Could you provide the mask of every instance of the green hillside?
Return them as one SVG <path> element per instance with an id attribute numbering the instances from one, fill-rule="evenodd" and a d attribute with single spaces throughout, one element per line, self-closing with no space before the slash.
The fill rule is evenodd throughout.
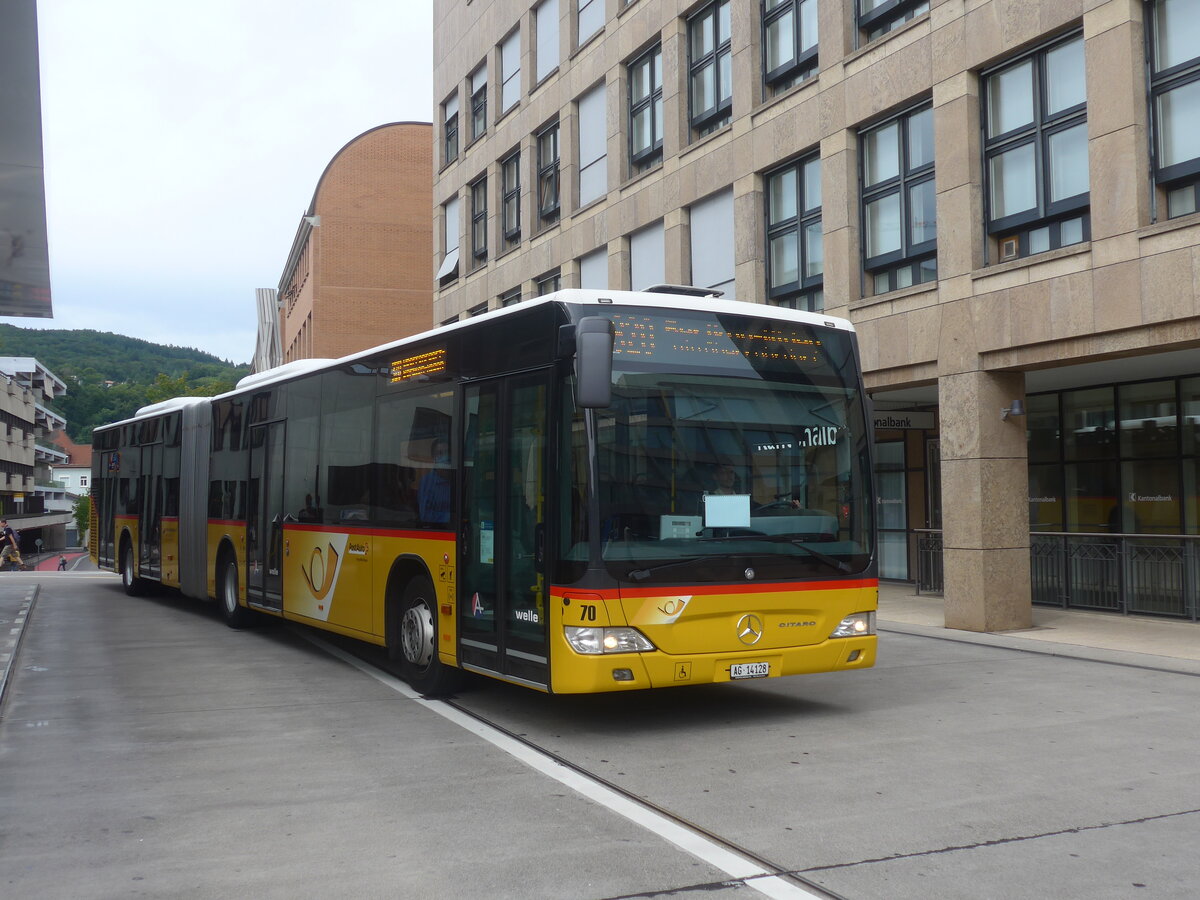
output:
<path id="1" fill-rule="evenodd" d="M 163 345 L 112 333 L 89 330 L 30 329 L 0 323 L 0 356 L 34 357 L 66 383 L 68 392 L 51 406 L 68 420 L 67 433 L 76 442 L 88 443 L 94 426 L 128 417 L 141 406 L 178 396 L 210 396 L 232 389 L 237 380 L 250 372 L 249 364 L 237 365 L 196 349 Z"/>

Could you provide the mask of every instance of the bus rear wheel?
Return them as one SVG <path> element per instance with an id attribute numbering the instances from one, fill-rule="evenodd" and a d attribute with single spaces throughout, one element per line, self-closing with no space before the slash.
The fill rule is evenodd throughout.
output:
<path id="1" fill-rule="evenodd" d="M 227 553 L 222 559 L 218 572 L 218 594 L 224 619 L 229 628 L 240 629 L 250 626 L 253 621 L 253 612 L 239 604 L 238 568 L 235 558 Z"/>
<path id="2" fill-rule="evenodd" d="M 400 662 L 402 676 L 413 688 L 427 695 L 442 695 L 453 692 L 462 684 L 461 671 L 441 663 L 437 653 L 436 594 L 432 584 L 427 577 L 417 577 L 408 583 L 399 606 L 398 617 L 389 641 L 389 655 Z"/>
<path id="3" fill-rule="evenodd" d="M 143 580 L 135 576 L 133 551 L 131 543 L 125 542 L 122 546 L 120 558 L 120 571 L 123 589 L 128 596 L 137 596 L 143 594 L 145 589 L 145 584 Z"/>

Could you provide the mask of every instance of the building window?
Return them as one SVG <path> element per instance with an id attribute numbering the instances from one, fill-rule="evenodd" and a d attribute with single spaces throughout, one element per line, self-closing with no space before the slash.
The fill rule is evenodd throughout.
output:
<path id="1" fill-rule="evenodd" d="M 821 183 L 819 154 L 813 154 L 767 174 L 767 261 L 768 299 L 772 304 L 813 311 L 823 310 L 823 238 L 821 214 Z"/>
<path id="2" fill-rule="evenodd" d="M 556 269 L 539 277 L 535 280 L 536 296 L 543 296 L 560 290 L 561 281 L 560 276 L 560 271 Z"/>
<path id="3" fill-rule="evenodd" d="M 1195 377 L 1092 387 L 1026 397 L 1031 530 L 1097 533 L 1198 534 L 1200 460 L 1189 420 L 1200 408 L 1197 398 L 1200 380 Z"/>
<path id="4" fill-rule="evenodd" d="M 487 78 L 486 63 L 479 66 L 471 76 L 471 109 L 472 117 L 471 138 L 472 142 L 478 139 L 486 132 L 487 122 Z"/>
<path id="5" fill-rule="evenodd" d="M 501 81 L 500 96 L 500 115 L 502 115 L 518 103 L 521 94 L 520 75 L 520 33 L 518 29 L 504 39 L 500 46 L 500 77 Z"/>
<path id="6" fill-rule="evenodd" d="M 538 215 L 542 223 L 547 225 L 558 220 L 560 205 L 559 180 L 559 124 L 555 122 L 545 128 L 537 134 L 538 198 Z"/>
<path id="7" fill-rule="evenodd" d="M 468 309 L 466 313 L 467 317 L 473 317 L 485 314 L 488 310 L 488 304 L 486 301 Z"/>
<path id="8" fill-rule="evenodd" d="M 459 150 L 458 121 L 458 97 L 456 93 L 445 101 L 443 105 L 443 166 L 457 159 Z"/>
<path id="9" fill-rule="evenodd" d="M 581 207 L 607 194 L 607 149 L 605 95 L 605 84 L 600 84 L 579 99 L 577 106 L 579 135 L 578 143 L 579 165 L 579 203 Z"/>
<path id="10" fill-rule="evenodd" d="M 81 475 L 79 479 L 79 483 L 80 487 L 88 487 L 89 476 L 85 475 Z"/>
<path id="11" fill-rule="evenodd" d="M 989 233 L 997 238 L 1000 262 L 1084 241 L 1090 238 L 1088 151 L 1083 37 L 1079 33 L 984 74 L 985 174 Z"/>
<path id="12" fill-rule="evenodd" d="M 577 27 L 578 31 L 576 45 L 581 46 L 604 26 L 605 0 L 579 0 L 578 7 Z"/>
<path id="13" fill-rule="evenodd" d="M 544 0 L 534 10 L 534 21 L 536 45 L 535 72 L 535 84 L 539 84 L 559 66 L 559 7 L 558 0 Z"/>
<path id="14" fill-rule="evenodd" d="M 502 203 L 502 224 L 505 241 L 508 247 L 514 247 L 519 244 L 521 235 L 520 218 L 520 154 L 518 150 L 501 161 Z"/>
<path id="15" fill-rule="evenodd" d="M 858 0 L 858 27 L 865 34 L 867 41 L 874 40 L 899 27 L 914 18 L 929 11 L 930 5 L 928 0 Z"/>
<path id="16" fill-rule="evenodd" d="M 508 307 L 519 303 L 521 299 L 520 287 L 515 287 L 504 293 L 499 296 L 498 300 L 500 307 Z"/>
<path id="17" fill-rule="evenodd" d="M 604 290 L 608 289 L 608 253 L 605 245 L 578 259 L 579 260 L 580 282 L 580 288 L 585 289 Z"/>
<path id="18" fill-rule="evenodd" d="M 665 236 L 664 223 L 659 221 L 629 235 L 630 283 L 633 290 L 640 291 L 665 282 Z"/>
<path id="19" fill-rule="evenodd" d="M 448 201 L 443 205 L 444 241 L 445 253 L 436 277 L 439 285 L 443 286 L 457 278 L 458 272 L 460 239 L 459 238 L 459 202 L 457 196 Z"/>
<path id="20" fill-rule="evenodd" d="M 763 13 L 763 54 L 764 78 L 769 96 L 777 95 L 809 77 L 816 71 L 818 60 L 818 29 L 817 0 L 764 0 Z"/>
<path id="21" fill-rule="evenodd" d="M 1149 21 L 1153 140 L 1154 177 L 1157 185 L 1164 191 L 1168 218 L 1194 213 L 1200 208 L 1200 54 L 1200 0 L 1156 0 L 1151 5 Z"/>
<path id="22" fill-rule="evenodd" d="M 731 121 L 732 96 L 732 83 L 729 0 L 719 0 L 703 8 L 688 20 L 690 125 L 696 136 L 702 136 L 722 127 Z M 659 74 L 659 114 L 661 118 L 661 74 Z"/>
<path id="23" fill-rule="evenodd" d="M 487 240 L 487 179 L 485 175 L 470 185 L 471 194 L 472 236 L 472 253 L 478 264 L 486 261 L 488 253 Z"/>
<path id="24" fill-rule="evenodd" d="M 732 187 L 692 204 L 690 208 L 690 244 L 691 282 L 693 286 L 720 291 L 726 299 L 734 299 L 735 265 L 734 205 Z"/>
<path id="25" fill-rule="evenodd" d="M 934 176 L 933 116 L 931 105 L 926 104 L 863 132 L 860 139 L 864 268 L 875 295 L 936 279 L 936 210 Z"/>
<path id="26" fill-rule="evenodd" d="M 636 171 L 644 171 L 661 161 L 663 144 L 661 46 L 655 46 L 628 65 L 630 89 L 630 155 L 632 168 Z"/>

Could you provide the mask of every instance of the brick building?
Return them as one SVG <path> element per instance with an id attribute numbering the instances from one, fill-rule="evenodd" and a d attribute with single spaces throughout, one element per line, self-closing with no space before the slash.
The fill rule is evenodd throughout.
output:
<path id="1" fill-rule="evenodd" d="M 738 300 L 824 310 L 856 323 L 876 412 L 881 574 L 944 589 L 947 625 L 981 631 L 1026 627 L 1033 602 L 1196 618 L 1200 605 L 1200 137 L 1200 0 L 435 0 L 435 318 L 447 322 L 561 287 L 638 288 L 662 281 L 720 288 Z"/>
<path id="2" fill-rule="evenodd" d="M 432 325 L 430 271 L 432 248 L 430 215 L 432 126 L 428 123 L 404 122 L 379 126 L 351 140 L 332 159 L 320 177 L 310 205 L 302 217 L 278 287 L 277 297 L 283 362 L 307 358 L 338 357 L 427 329 Z"/>

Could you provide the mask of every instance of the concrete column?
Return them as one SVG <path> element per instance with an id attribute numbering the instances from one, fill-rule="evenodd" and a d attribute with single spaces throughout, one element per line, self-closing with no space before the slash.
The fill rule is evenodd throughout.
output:
<path id="1" fill-rule="evenodd" d="M 841 130 L 821 140 L 822 221 L 824 237 L 824 308 L 829 314 L 849 317 L 849 305 L 862 296 L 862 268 L 858 219 L 858 150 L 856 134 L 849 130 Z"/>
<path id="2" fill-rule="evenodd" d="M 690 208 L 668 210 L 663 219 L 664 239 L 664 274 L 665 282 L 671 284 L 692 284 L 690 249 Z"/>
<path id="3" fill-rule="evenodd" d="M 735 285 L 734 296 L 740 300 L 760 303 L 765 301 L 766 269 L 767 252 L 764 226 L 764 202 L 763 179 L 757 173 L 738 178 L 734 184 Z"/>
<path id="4" fill-rule="evenodd" d="M 630 290 L 630 248 L 628 236 L 621 236 L 608 242 L 608 281 L 610 289 L 617 290 Z"/>
<path id="5" fill-rule="evenodd" d="M 1091 240 L 1096 243 L 1133 232 L 1151 220 L 1151 193 L 1146 191 L 1145 174 L 1150 168 L 1147 93 L 1145 65 L 1144 3 L 1139 0 L 1109 0 L 1084 14 L 1088 109 Z"/>
<path id="6" fill-rule="evenodd" d="M 995 373 L 968 371 L 939 377 L 939 392 L 945 616 L 946 627 L 975 631 L 1000 631 L 1032 627 L 1028 523 L 1028 484 L 1025 416 L 1002 418 L 1002 410 L 1019 400 L 1024 404 L 1024 375 L 1020 373 Z"/>

